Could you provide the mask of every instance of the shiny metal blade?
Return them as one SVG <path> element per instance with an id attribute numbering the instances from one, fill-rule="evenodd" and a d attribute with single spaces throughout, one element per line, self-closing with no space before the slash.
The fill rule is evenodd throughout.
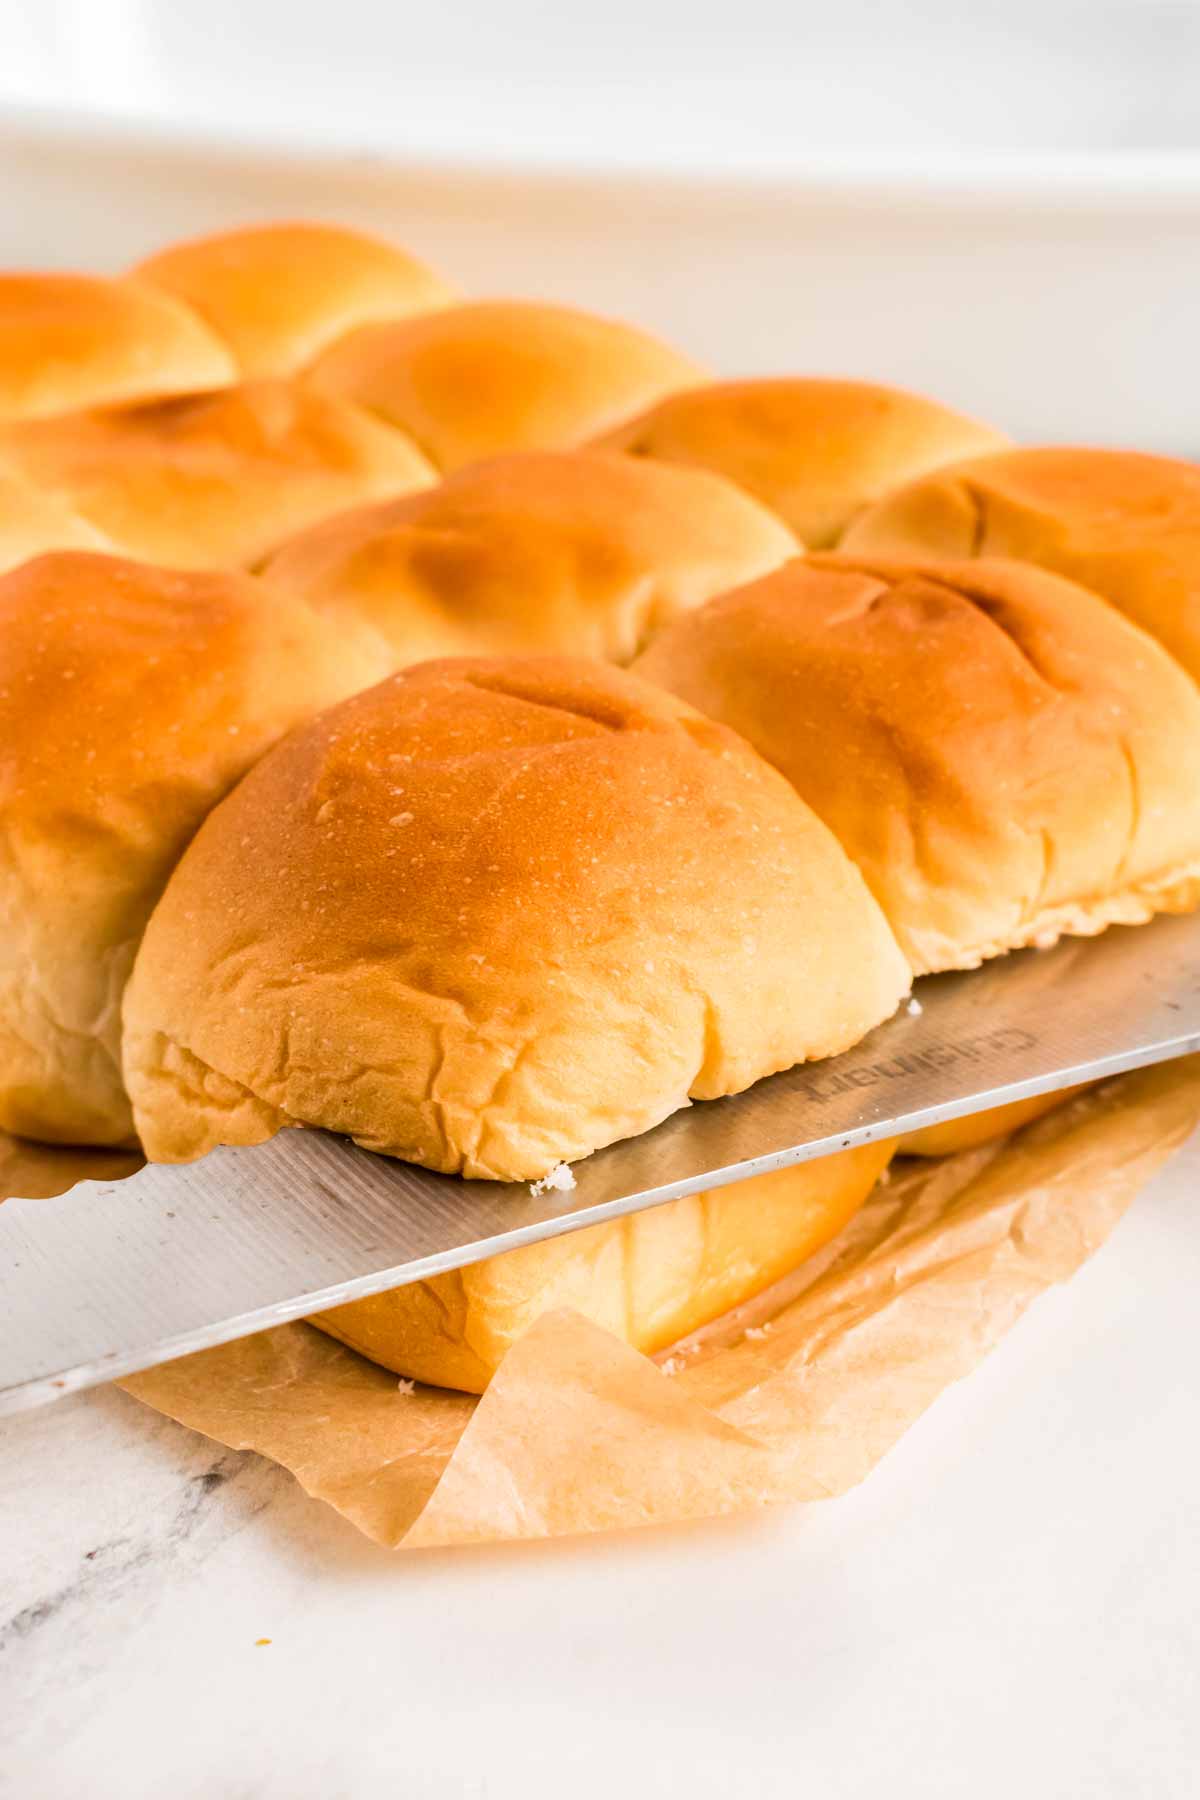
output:
<path id="1" fill-rule="evenodd" d="M 919 984 L 919 1010 L 904 1010 L 847 1055 L 780 1074 L 738 1097 L 688 1108 L 648 1134 L 598 1153 L 575 1168 L 576 1186 L 566 1192 L 448 1178 L 368 1154 L 324 1133 L 287 1131 L 260 1149 L 220 1151 L 189 1167 L 149 1167 L 121 1183 L 86 1182 L 54 1201 L 12 1200 L 0 1207 L 0 1412 L 12 1411 L 336 1304 L 677 1197 L 991 1106 L 1200 1049 L 1200 918 L 1199 914 L 1009 957 L 967 974 L 931 978 Z"/>

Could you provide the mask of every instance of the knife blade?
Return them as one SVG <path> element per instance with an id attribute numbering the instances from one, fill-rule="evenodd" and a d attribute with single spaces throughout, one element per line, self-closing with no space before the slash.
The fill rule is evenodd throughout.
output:
<path id="1" fill-rule="evenodd" d="M 1001 958 L 977 971 L 927 978 L 918 984 L 919 999 L 846 1054 L 770 1077 L 740 1096 L 691 1106 L 645 1135 L 604 1149 L 576 1166 L 570 1190 L 457 1179 L 370 1154 L 324 1132 L 289 1130 L 255 1149 L 222 1149 L 189 1166 L 149 1166 L 120 1182 L 84 1182 L 54 1201 L 13 1199 L 0 1207 L 0 1414 L 13 1411 L 304 1315 L 669 1200 L 963 1114 L 1200 1050 L 1200 914 Z"/>

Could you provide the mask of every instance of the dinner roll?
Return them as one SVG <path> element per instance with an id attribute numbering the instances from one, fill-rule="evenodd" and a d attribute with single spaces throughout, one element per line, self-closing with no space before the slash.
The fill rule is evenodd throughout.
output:
<path id="1" fill-rule="evenodd" d="M 661 624 L 713 595 L 768 571 L 797 550 L 793 537 L 773 515 L 724 480 L 703 472 L 657 466 L 595 452 L 516 452 L 473 465 L 414 495 L 353 510 L 317 524 L 292 541 L 264 566 L 263 576 L 328 612 L 349 613 L 368 621 L 386 638 L 400 664 L 432 654 L 566 650 L 627 663 Z"/>
<path id="2" fill-rule="evenodd" d="M 34 486 L 72 508 L 127 554 L 179 568 L 234 567 L 260 560 L 280 541 L 325 514 L 368 499 L 405 491 L 433 479 L 428 465 L 408 439 L 351 406 L 288 382 L 263 381 L 141 406 L 97 410 L 0 427 L 0 457 Z"/>
<path id="3" fill-rule="evenodd" d="M 506 449 L 575 447 L 671 391 L 700 381 L 701 371 L 684 356 L 632 326 L 571 308 L 535 302 L 487 301 L 458 305 L 405 321 L 362 327 L 335 344 L 312 363 L 309 378 L 319 391 L 354 401 L 413 436 L 427 456 L 444 471 Z"/>
<path id="4" fill-rule="evenodd" d="M 120 1181 L 138 1171 L 144 1161 L 135 1149 L 118 1147 L 100 1148 L 37 1143 L 0 1133 L 0 1203 L 9 1198 L 34 1199 L 53 1198 L 67 1193 L 82 1181 Z"/>
<path id="5" fill-rule="evenodd" d="M 422 312 L 448 303 L 451 291 L 427 268 L 404 251 L 376 237 L 344 227 L 317 223 L 282 222 L 254 225 L 180 242 L 144 260 L 133 272 L 141 281 L 178 298 L 199 314 L 230 349 L 243 376 L 254 377 L 288 374 L 340 335 L 368 322 Z"/>
<path id="6" fill-rule="evenodd" d="M 216 387 L 233 380 L 236 370 L 227 349 L 194 313 L 171 297 L 133 281 L 63 273 L 0 273 L 0 419 L 37 417 L 77 408 Z"/>
<path id="7" fill-rule="evenodd" d="M 815 548 L 832 546 L 857 512 L 899 483 L 943 464 L 1005 444 L 1009 440 L 994 430 L 918 395 L 873 383 L 819 378 L 780 378 L 717 382 L 669 396 L 600 439 L 601 445 L 637 456 L 707 468 L 730 478 L 784 518 L 803 541 Z"/>
<path id="8" fill-rule="evenodd" d="M 832 1240 L 862 1204 L 894 1152 L 894 1144 L 872 1144 L 746 1180 L 511 1251 L 429 1280 L 331 1309 L 309 1321 L 395 1373 L 442 1386 L 482 1392 L 508 1349 L 543 1313 L 568 1306 L 648 1354 L 663 1349 L 761 1292 Z"/>
<path id="9" fill-rule="evenodd" d="M 419 664 L 311 722 L 268 755 L 203 826 L 170 881 L 145 938 L 125 1006 L 125 1065 L 139 1130 L 152 1158 L 186 1160 L 219 1143 L 256 1143 L 287 1123 L 324 1126 L 388 1154 L 466 1176 L 527 1179 L 654 1125 L 692 1099 L 734 1093 L 774 1070 L 847 1047 L 895 1008 L 909 973 L 861 878 L 821 823 L 743 741 L 664 694 L 604 664 L 565 658 L 519 658 Z"/>
<path id="10" fill-rule="evenodd" d="M 1200 465 L 1128 451 L 1045 448 L 1011 451 L 966 462 L 901 489 L 856 520 L 846 540 L 856 553 L 892 556 L 1004 556 L 1033 562 L 1077 581 L 1099 593 L 1167 647 L 1196 678 L 1200 680 Z"/>
<path id="11" fill-rule="evenodd" d="M 369 635 L 332 627 L 247 577 L 170 573 L 99 554 L 63 553 L 38 558 L 0 579 L 0 1128 L 32 1138 L 110 1145 L 133 1141 L 133 1125 L 119 1069 L 119 1000 L 143 926 L 173 864 L 206 812 L 274 739 L 317 708 L 376 678 L 378 651 Z"/>
<path id="12" fill-rule="evenodd" d="M 62 548 L 110 548 L 101 534 L 54 496 L 42 493 L 0 466 L 0 574 L 45 551 Z"/>
<path id="13" fill-rule="evenodd" d="M 772 575 L 683 617 L 654 640 L 636 670 L 741 732 L 789 778 L 861 868 L 916 972 L 970 967 L 1001 951 L 1189 908 L 1200 901 L 1200 813 L 1195 788 L 1200 759 L 1200 691 L 1154 641 L 1085 589 L 1027 565 L 994 561 L 921 566 L 826 556 L 793 561 Z"/>
<path id="14" fill-rule="evenodd" d="M 899 1153 L 926 1157 L 942 1157 L 972 1149 L 1005 1135 L 1042 1116 L 1085 1089 L 1083 1084 L 1035 1096 L 952 1119 L 905 1134 L 894 1145 Z"/>

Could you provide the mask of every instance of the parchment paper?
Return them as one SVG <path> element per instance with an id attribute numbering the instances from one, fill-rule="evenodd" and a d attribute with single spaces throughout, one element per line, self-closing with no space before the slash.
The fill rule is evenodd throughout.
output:
<path id="1" fill-rule="evenodd" d="M 834 1245 L 764 1295 L 654 1362 L 570 1311 L 547 1314 L 513 1347 L 482 1399 L 403 1383 L 305 1324 L 284 1326 L 129 1379 L 120 1385 L 146 1404 L 226 1445 L 270 1456 L 381 1545 L 408 1548 L 539 1538 L 713 1516 L 780 1502 L 834 1496 L 861 1480 L 942 1390 L 972 1370 L 1040 1292 L 1069 1276 L 1100 1247 L 1139 1189 L 1200 1121 L 1200 1057 L 1121 1078 L 1081 1096 L 1005 1141 L 933 1165 L 900 1163 Z"/>

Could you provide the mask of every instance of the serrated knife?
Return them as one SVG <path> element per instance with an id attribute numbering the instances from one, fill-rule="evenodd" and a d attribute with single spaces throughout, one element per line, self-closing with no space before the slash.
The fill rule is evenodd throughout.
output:
<path id="1" fill-rule="evenodd" d="M 1200 914 L 999 959 L 975 972 L 929 978 L 918 984 L 918 999 L 847 1054 L 771 1077 L 741 1096 L 688 1107 L 645 1136 L 613 1146 L 574 1166 L 575 1185 L 568 1190 L 459 1180 L 376 1156 L 323 1132 L 289 1130 L 254 1150 L 220 1150 L 189 1166 L 150 1166 L 120 1182 L 84 1182 L 56 1200 L 11 1200 L 0 1206 L 0 1412 L 10 1412 L 337 1304 L 692 1193 L 1017 1099 L 1200 1050 Z"/>

